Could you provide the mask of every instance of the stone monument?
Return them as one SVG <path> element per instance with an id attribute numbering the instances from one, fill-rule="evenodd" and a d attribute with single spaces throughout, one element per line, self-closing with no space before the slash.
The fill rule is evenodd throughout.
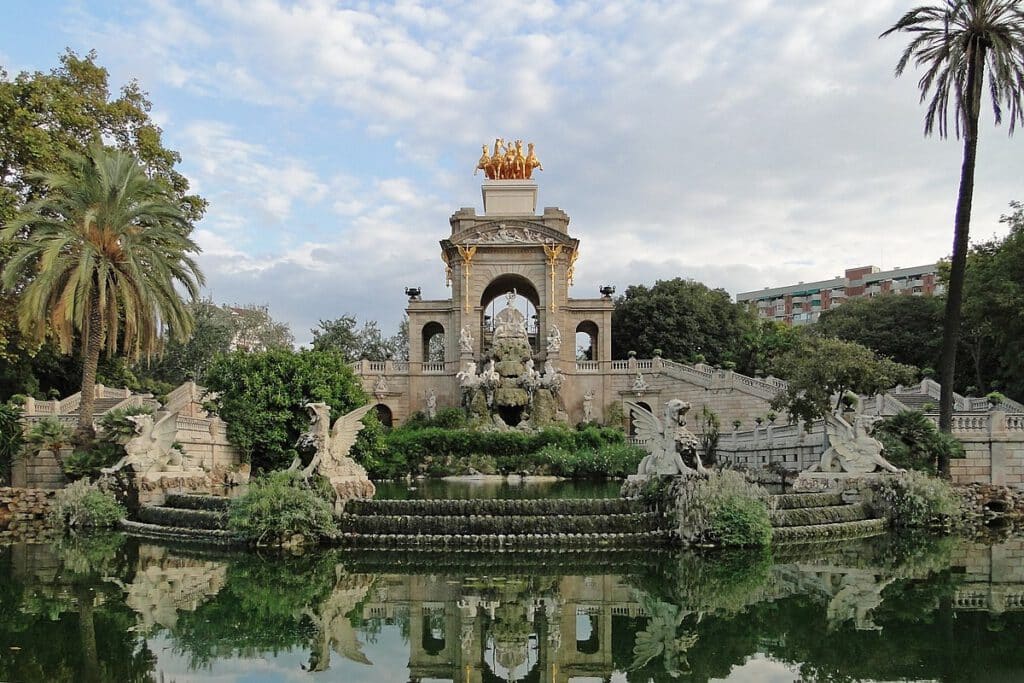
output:
<path id="1" fill-rule="evenodd" d="M 310 462 L 301 472 L 307 478 L 316 472 L 328 479 L 335 493 L 336 510 L 340 510 L 346 500 L 352 498 L 372 498 L 375 493 L 375 487 L 369 479 L 365 469 L 347 455 L 354 444 L 358 434 L 364 426 L 362 419 L 372 408 L 371 404 L 364 406 L 339 417 L 332 427 L 330 423 L 330 407 L 322 401 L 305 405 L 310 417 L 310 428 L 299 440 L 299 446 L 313 449 L 314 453 Z M 289 469 L 296 472 L 301 465 L 301 460 L 297 457 Z"/>

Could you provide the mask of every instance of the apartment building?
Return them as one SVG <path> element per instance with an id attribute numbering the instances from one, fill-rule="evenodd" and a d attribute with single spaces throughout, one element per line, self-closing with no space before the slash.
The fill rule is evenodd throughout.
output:
<path id="1" fill-rule="evenodd" d="M 883 271 L 872 265 L 846 269 L 844 276 L 822 281 L 796 284 L 741 293 L 736 295 L 737 303 L 746 303 L 756 309 L 759 317 L 795 325 L 809 324 L 817 320 L 821 312 L 837 307 L 848 299 L 893 294 L 917 296 L 936 295 L 944 292 L 944 285 L 939 281 L 936 263 L 920 266 Z"/>

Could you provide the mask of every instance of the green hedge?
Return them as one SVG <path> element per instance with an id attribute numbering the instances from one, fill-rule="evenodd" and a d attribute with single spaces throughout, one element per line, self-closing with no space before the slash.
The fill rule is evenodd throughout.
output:
<path id="1" fill-rule="evenodd" d="M 578 431 L 561 428 L 550 428 L 535 433 L 513 432 L 491 432 L 433 426 L 419 427 L 414 424 L 392 430 L 385 438 L 387 457 L 380 460 L 364 463 L 372 478 L 392 478 L 421 474 L 436 475 L 459 474 L 471 461 L 486 457 L 501 473 L 524 472 L 535 474 L 551 474 L 578 478 L 619 477 L 634 473 L 644 454 L 642 450 L 626 444 L 624 435 L 619 429 L 590 426 Z"/>

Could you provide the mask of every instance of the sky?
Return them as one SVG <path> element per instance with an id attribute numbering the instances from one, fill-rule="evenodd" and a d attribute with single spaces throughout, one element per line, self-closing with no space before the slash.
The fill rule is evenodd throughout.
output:
<path id="1" fill-rule="evenodd" d="M 211 206 L 195 231 L 209 296 L 219 302 L 267 304 L 273 317 L 289 323 L 299 343 L 308 343 L 316 322 L 349 313 L 378 321 L 386 334 L 396 330 L 406 303 L 404 286 L 421 286 L 424 298 L 448 298 L 438 242 L 450 233 L 447 217 L 464 205 L 481 211 L 480 177 L 472 175 L 482 145 L 500 137 L 534 142 L 540 161 L 538 206 L 559 206 L 571 216 L 570 233 L 582 241 L 573 297 L 594 297 L 600 285 L 652 284 L 659 279 L 684 276 L 733 293 L 833 277 L 854 266 L 908 267 L 949 256 L 962 147 L 956 139 L 925 138 L 914 70 L 897 79 L 892 72 L 906 39 L 877 37 L 915 3 L 904 0 L 671 0 L 664 2 L 353 2 L 253 0 L 94 2 L 6 0 L 0 9 L 0 64 L 10 73 L 52 69 L 66 46 L 80 53 L 95 49 L 115 88 L 134 78 L 147 90 L 166 145 L 182 154 L 180 170 Z M 998 222 L 1011 200 L 1024 200 L 1024 147 L 984 112 L 971 232 L 978 241 L 1007 232 Z"/>

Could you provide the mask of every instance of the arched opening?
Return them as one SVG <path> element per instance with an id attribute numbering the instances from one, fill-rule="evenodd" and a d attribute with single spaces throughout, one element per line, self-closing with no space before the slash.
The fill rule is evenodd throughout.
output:
<path id="1" fill-rule="evenodd" d="M 445 352 L 445 331 L 443 325 L 435 320 L 426 324 L 422 329 L 422 354 L 423 362 L 431 363 L 442 362 L 446 361 Z"/>
<path id="2" fill-rule="evenodd" d="M 600 639 L 598 615 L 587 613 L 577 614 L 576 621 L 576 651 L 582 654 L 596 654 L 600 649 Z"/>
<path id="3" fill-rule="evenodd" d="M 480 300 L 481 310 L 481 337 L 485 351 L 490 348 L 494 330 L 494 322 L 497 314 L 507 306 L 507 294 L 514 291 L 516 295 L 511 304 L 522 313 L 527 323 L 527 334 L 532 349 L 537 352 L 540 337 L 538 309 L 540 305 L 539 295 L 535 286 L 526 278 L 517 274 L 504 274 L 492 280 L 484 290 Z"/>
<path id="4" fill-rule="evenodd" d="M 421 645 L 424 652 L 430 656 L 436 656 L 442 653 L 445 648 L 445 637 L 444 628 L 445 624 L 444 613 L 440 611 L 428 611 L 423 615 L 422 626 L 422 634 Z"/>
<path id="5" fill-rule="evenodd" d="M 575 341 L 576 345 L 576 356 L 577 360 L 585 360 L 594 361 L 599 360 L 598 327 L 595 322 L 588 320 L 580 323 L 576 329 Z"/>
<path id="6" fill-rule="evenodd" d="M 393 425 L 393 414 L 391 409 L 387 405 L 381 404 L 377 404 L 375 407 L 375 411 L 378 419 L 385 428 L 391 428 Z"/>
<path id="7" fill-rule="evenodd" d="M 629 413 L 629 418 L 628 433 L 630 437 L 635 437 L 637 432 L 636 424 L 631 411 Z M 650 405 L 645 402 L 641 401 L 637 401 L 636 404 L 648 411 L 652 412 Z"/>

